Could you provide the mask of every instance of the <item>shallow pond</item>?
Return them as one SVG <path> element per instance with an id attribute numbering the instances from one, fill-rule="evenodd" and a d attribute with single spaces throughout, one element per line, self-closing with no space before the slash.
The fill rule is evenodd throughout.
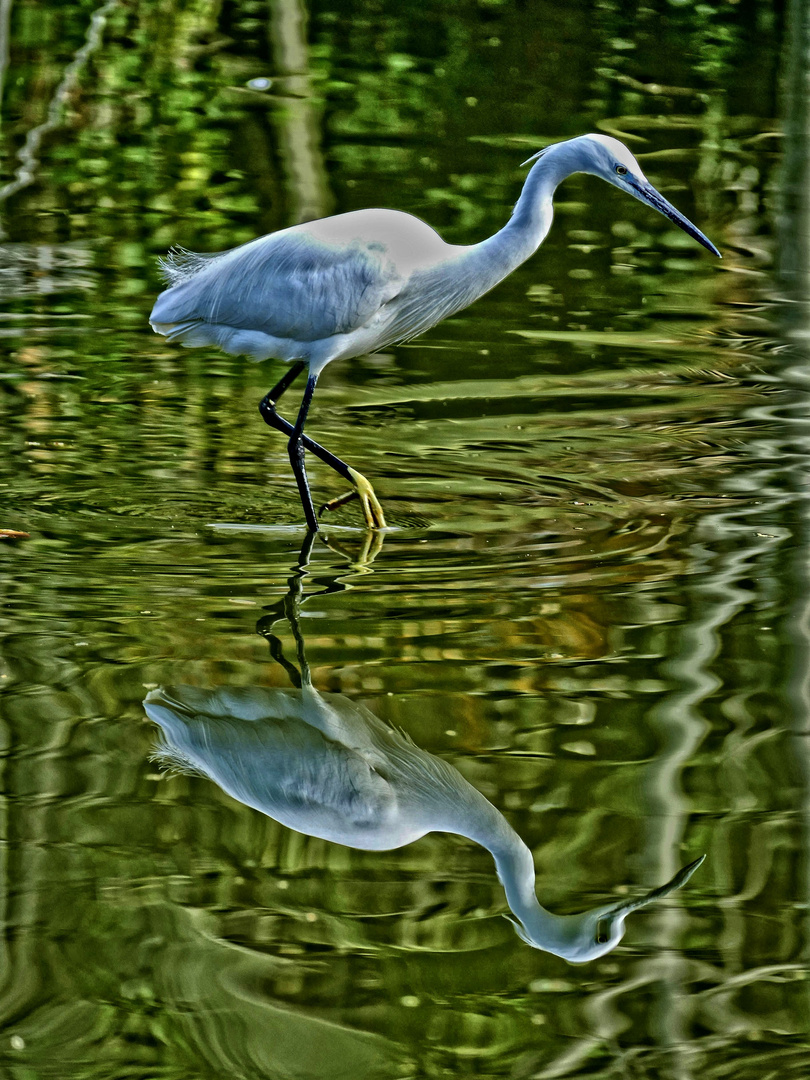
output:
<path id="1" fill-rule="evenodd" d="M 802 4 L 619 3 L 403 3 L 174 0 L 63 4 L 13 0 L 0 4 L 3 127 L 0 145 L 0 528 L 30 534 L 0 542 L 0 927 L 0 1067 L 8 1078 L 389 1077 L 803 1077 L 807 1075 L 810 812 L 808 285 L 807 15 Z M 382 204 L 420 215 L 454 243 L 471 243 L 501 227 L 521 187 L 520 162 L 548 142 L 595 129 L 625 139 L 653 183 L 721 247 L 720 263 L 659 216 L 590 177 L 572 177 L 558 192 L 555 224 L 540 252 L 479 303 L 410 344 L 330 366 L 319 385 L 307 431 L 372 479 L 392 527 L 376 537 L 365 533 L 356 503 L 336 511 L 309 545 L 283 439 L 262 424 L 256 406 L 283 368 L 174 346 L 151 334 L 146 318 L 161 282 L 156 258 L 174 243 L 205 252 L 328 212 Z M 529 845 L 540 903 L 563 916 L 642 896 L 704 853 L 708 857 L 681 889 L 630 916 L 616 950 L 580 966 L 523 942 L 503 916 L 510 911 L 489 850 L 449 830 L 391 850 L 358 850 L 284 826 L 220 783 L 154 761 L 161 730 L 143 707 L 167 686 L 188 700 L 282 709 L 285 724 L 311 694 L 325 717 L 346 716 L 446 778 L 460 809 L 482 792 L 498 812 L 498 828 Z M 317 463 L 309 468 L 316 501 L 340 494 L 333 475 Z M 248 749 L 243 775 L 265 759 Z"/>

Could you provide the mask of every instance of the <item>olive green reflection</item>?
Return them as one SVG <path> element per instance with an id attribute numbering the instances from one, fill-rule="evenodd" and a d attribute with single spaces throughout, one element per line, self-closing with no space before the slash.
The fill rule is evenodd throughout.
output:
<path id="1" fill-rule="evenodd" d="M 683 867 L 668 883 L 635 900 L 604 904 L 576 915 L 556 916 L 539 904 L 536 893 L 533 854 L 500 812 L 451 765 L 414 744 L 412 740 L 341 694 L 319 692 L 312 685 L 296 611 L 302 578 L 295 577 L 286 608 L 298 646 L 301 675 L 282 657 L 298 688 L 289 690 L 229 686 L 207 689 L 189 686 L 161 687 L 150 692 L 143 703 L 148 715 L 163 731 L 156 758 L 168 767 L 210 778 L 232 797 L 299 832 L 353 848 L 379 851 L 400 848 L 434 831 L 458 834 L 487 848 L 493 856 L 518 935 L 528 944 L 577 964 L 593 960 L 614 949 L 624 935 L 627 914 L 668 895 L 687 881 L 706 856 Z"/>

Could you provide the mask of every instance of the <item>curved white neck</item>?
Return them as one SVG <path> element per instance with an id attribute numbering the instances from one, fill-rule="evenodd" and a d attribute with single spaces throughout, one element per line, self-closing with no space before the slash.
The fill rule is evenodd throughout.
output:
<path id="1" fill-rule="evenodd" d="M 467 248 L 461 259 L 467 272 L 475 277 L 477 294 L 481 295 L 507 276 L 534 253 L 548 234 L 553 218 L 553 195 L 559 184 L 573 173 L 582 170 L 582 157 L 576 139 L 550 146 L 531 168 L 509 221 L 496 233 L 480 243 Z"/>
<path id="2" fill-rule="evenodd" d="M 510 220 L 501 232 L 525 235 L 527 243 L 532 242 L 534 251 L 547 235 L 553 215 L 553 196 L 559 184 L 575 173 L 582 170 L 582 156 L 579 149 L 580 139 L 574 139 L 566 142 L 555 144 L 547 148 L 533 165 L 526 179 Z"/>

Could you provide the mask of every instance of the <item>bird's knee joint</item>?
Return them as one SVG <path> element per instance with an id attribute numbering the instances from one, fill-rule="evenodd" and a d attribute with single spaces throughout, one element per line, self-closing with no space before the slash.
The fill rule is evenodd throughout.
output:
<path id="1" fill-rule="evenodd" d="M 304 452 L 302 437 L 300 433 L 291 436 L 288 442 L 288 452 L 291 458 L 295 458 L 299 459 L 303 458 Z"/>

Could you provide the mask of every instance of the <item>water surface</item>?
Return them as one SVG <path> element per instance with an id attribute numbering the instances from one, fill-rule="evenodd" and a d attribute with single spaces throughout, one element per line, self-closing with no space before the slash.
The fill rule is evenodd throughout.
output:
<path id="1" fill-rule="evenodd" d="M 621 4 L 345 4 L 231 3 L 43 4 L 3 3 L 0 289 L 0 527 L 31 534 L 0 545 L 2 794 L 0 1057 L 8 1077 L 636 1077 L 803 1077 L 807 1071 L 808 750 L 807 407 L 806 49 L 801 4 L 663 5 L 626 14 Z M 320 383 L 307 430 L 373 480 L 393 528 L 374 542 L 354 505 L 333 514 L 303 563 L 301 512 L 283 441 L 261 423 L 256 406 L 282 368 L 167 345 L 145 321 L 160 283 L 156 259 L 173 243 L 213 251 L 318 214 L 380 204 L 422 215 L 452 242 L 473 242 L 502 226 L 521 185 L 520 162 L 545 143 L 592 129 L 624 137 L 652 182 L 723 249 L 721 264 L 651 211 L 591 178 L 575 177 L 559 190 L 554 228 L 540 252 L 482 301 L 408 346 L 330 366 Z M 292 581 L 301 585 L 300 632 L 315 688 L 360 705 L 454 768 L 493 803 L 534 853 L 539 901 L 561 915 L 643 893 L 704 852 L 708 859 L 682 891 L 632 917 L 617 951 L 583 968 L 529 947 L 514 934 L 489 852 L 456 836 L 435 833 L 396 851 L 364 852 L 302 835 L 235 801 L 206 778 L 165 773 L 151 758 L 158 735 L 142 704 L 158 685 L 287 690 L 298 650 L 283 607 Z M 310 466 L 316 502 L 340 493 L 331 472 Z"/>

